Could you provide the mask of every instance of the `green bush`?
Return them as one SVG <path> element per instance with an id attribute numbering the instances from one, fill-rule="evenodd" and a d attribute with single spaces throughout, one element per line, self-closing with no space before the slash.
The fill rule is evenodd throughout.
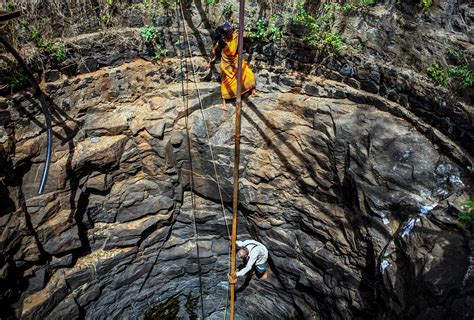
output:
<path id="1" fill-rule="evenodd" d="M 155 42 L 159 35 L 159 32 L 157 28 L 153 26 L 145 26 L 142 31 L 143 39 L 144 37 L 145 42 L 150 43 L 151 43 Z"/>
<path id="2" fill-rule="evenodd" d="M 269 19 L 268 23 L 263 19 L 260 18 L 256 21 L 250 23 L 249 26 L 255 26 L 252 28 L 247 28 L 247 34 L 251 39 L 263 41 L 277 41 L 281 39 L 282 33 L 281 28 L 277 24 L 277 18 L 274 16 Z"/>
<path id="3" fill-rule="evenodd" d="M 423 10 L 427 10 L 432 7 L 433 3 L 433 0 L 420 0 L 418 4 L 418 7 L 422 8 Z"/>
<path id="4" fill-rule="evenodd" d="M 346 4 L 345 6 L 337 3 L 328 3 L 323 6 L 323 10 L 320 16 L 316 18 L 309 14 L 305 9 L 301 1 L 297 0 L 296 11 L 291 17 L 292 22 L 304 26 L 309 30 L 304 38 L 304 41 L 313 47 L 319 48 L 323 48 L 325 47 L 334 52 L 339 52 L 344 46 L 344 40 L 337 30 L 334 29 L 334 13 L 338 10 L 349 10 L 349 6 Z"/>
<path id="5" fill-rule="evenodd" d="M 453 57 L 457 59 L 461 58 L 463 55 L 461 51 L 453 48 L 451 48 L 448 50 L 448 54 Z"/>
<path id="6" fill-rule="evenodd" d="M 463 227 L 468 227 L 472 224 L 474 223 L 474 195 L 469 196 L 469 200 L 464 203 L 463 206 L 464 211 L 459 212 L 458 214 L 458 218 L 460 222 Z"/>
<path id="7" fill-rule="evenodd" d="M 215 6 L 217 4 L 217 0 L 206 0 L 206 3 L 209 5 Z"/>
<path id="8" fill-rule="evenodd" d="M 429 9 L 433 6 L 433 0 L 416 0 L 418 1 L 417 6 L 425 11 Z M 408 0 L 397 0 L 398 5 L 399 4 L 406 1 Z"/>
<path id="9" fill-rule="evenodd" d="M 328 30 L 323 33 L 322 41 L 324 45 L 326 45 L 330 47 L 334 52 L 338 52 L 342 49 L 344 44 L 341 35 L 340 35 L 332 30 Z"/>
<path id="10" fill-rule="evenodd" d="M 446 87 L 449 83 L 450 80 L 448 75 L 444 68 L 439 65 L 438 63 L 433 63 L 435 64 L 430 65 L 426 70 L 429 76 L 433 79 L 439 84 Z"/>
<path id="11" fill-rule="evenodd" d="M 54 54 L 54 57 L 57 62 L 61 62 L 65 60 L 66 56 L 66 48 L 64 44 L 60 44 L 56 50 Z"/>
<path id="12" fill-rule="evenodd" d="M 232 3 L 226 3 L 223 8 L 223 16 L 228 19 L 232 16 L 234 9 Z"/>
<path id="13" fill-rule="evenodd" d="M 9 1 L 7 1 L 3 6 L 6 11 L 11 12 L 15 10 L 15 6 L 13 2 Z"/>
<path id="14" fill-rule="evenodd" d="M 374 0 L 358 0 L 358 2 L 357 0 L 358 4 L 365 6 L 372 6 L 377 2 Z"/>
<path id="15" fill-rule="evenodd" d="M 10 85 L 12 89 L 13 90 L 17 90 L 23 88 L 28 83 L 28 79 L 26 75 L 20 72 L 16 71 L 15 70 L 12 80 L 10 81 Z"/>
<path id="16" fill-rule="evenodd" d="M 162 46 L 158 44 L 156 44 L 154 50 L 155 48 L 155 59 L 158 60 L 159 60 L 164 57 L 168 54 L 168 49 L 160 47 Z"/>
<path id="17" fill-rule="evenodd" d="M 464 87 L 472 87 L 474 84 L 474 71 L 467 66 L 451 66 L 449 67 L 448 68 L 448 73 L 449 77 L 450 77 L 461 82 Z"/>

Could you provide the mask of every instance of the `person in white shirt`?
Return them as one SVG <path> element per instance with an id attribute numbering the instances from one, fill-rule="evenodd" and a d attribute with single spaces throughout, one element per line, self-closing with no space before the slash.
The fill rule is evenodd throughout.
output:
<path id="1" fill-rule="evenodd" d="M 237 253 L 237 257 L 242 258 L 245 266 L 240 270 L 236 274 L 237 277 L 241 277 L 248 273 L 253 267 L 255 264 L 256 274 L 258 278 L 265 279 L 264 275 L 266 270 L 266 266 L 268 257 L 268 251 L 266 247 L 261 243 L 254 240 L 247 240 L 243 241 L 236 241 L 236 244 L 239 249 Z"/>

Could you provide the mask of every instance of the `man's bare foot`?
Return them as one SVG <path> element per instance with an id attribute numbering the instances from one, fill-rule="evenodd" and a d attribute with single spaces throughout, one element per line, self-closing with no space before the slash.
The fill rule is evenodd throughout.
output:
<path id="1" fill-rule="evenodd" d="M 259 278 L 259 280 L 266 280 L 268 276 L 268 272 L 266 270 Z"/>

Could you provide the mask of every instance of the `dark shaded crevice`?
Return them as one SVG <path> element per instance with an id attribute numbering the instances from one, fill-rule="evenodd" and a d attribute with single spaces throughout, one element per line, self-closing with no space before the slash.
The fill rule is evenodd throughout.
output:
<path id="1" fill-rule="evenodd" d="M 77 257 L 85 255 L 91 252 L 91 247 L 87 235 L 87 227 L 84 223 L 84 218 L 90 219 L 87 214 L 87 210 L 89 205 L 89 193 L 80 191 L 80 195 L 77 203 L 77 207 L 75 210 L 74 217 L 78 230 L 78 235 L 81 242 L 81 248 L 77 249 L 75 253 Z"/>
<path id="2" fill-rule="evenodd" d="M 374 248 L 372 243 L 369 238 L 366 242 L 365 257 L 365 266 L 362 270 L 362 278 L 358 290 L 360 292 L 364 307 L 364 309 L 360 311 L 353 307 L 353 314 L 357 317 L 362 317 L 365 319 L 374 319 L 376 316 L 376 302 L 375 304 L 377 282 L 376 281 L 376 267 L 377 267 Z"/>

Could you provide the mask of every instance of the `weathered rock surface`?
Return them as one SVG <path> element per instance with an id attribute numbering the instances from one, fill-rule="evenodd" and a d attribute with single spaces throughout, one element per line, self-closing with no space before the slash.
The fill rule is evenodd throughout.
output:
<path id="1" fill-rule="evenodd" d="M 402 39 L 408 6 L 395 16 L 397 24 L 384 19 L 396 9 L 379 5 L 374 10 L 349 17 L 345 33 L 367 32 L 369 56 L 339 57 L 318 63 L 313 51 L 293 37 L 279 44 L 258 44 L 250 48 L 261 97 L 246 99 L 243 108 L 239 232 L 242 238 L 256 238 L 270 248 L 269 279 L 261 282 L 254 278 L 238 283 L 237 319 L 414 319 L 473 319 L 474 268 L 472 230 L 463 230 L 456 219 L 460 201 L 472 189 L 472 106 L 451 97 L 409 68 L 426 62 L 412 59 L 433 45 L 440 47 L 447 35 L 439 31 L 418 49 L 411 47 L 407 55 L 399 55 L 390 33 L 408 45 L 413 38 Z M 229 207 L 222 211 L 220 193 L 226 206 L 230 206 L 232 181 L 234 106 L 221 107 L 218 82 L 203 82 L 216 76 L 209 74 L 203 57 L 194 58 L 203 105 L 202 113 L 194 82 L 186 80 L 178 57 L 185 46 L 172 17 L 158 23 L 169 28 L 161 44 L 169 48 L 171 57 L 156 63 L 141 60 L 151 58 L 137 28 L 145 23 L 132 6 L 118 24 L 129 28 L 68 38 L 70 58 L 60 64 L 48 61 L 42 86 L 53 102 L 54 155 L 44 195 L 36 195 L 43 164 L 46 135 L 35 97 L 24 91 L 0 99 L 0 297 L 2 318 L 46 319 L 81 319 L 140 318 L 153 312 L 156 317 L 222 319 L 226 313 Z M 191 38 L 192 53 L 202 56 L 210 45 L 210 25 L 200 15 L 187 16 L 187 23 L 199 35 Z M 455 41 L 460 42 L 472 31 L 468 21 L 452 25 L 466 3 L 462 0 L 460 8 L 447 11 L 448 31 L 462 29 Z M 96 32 L 96 24 L 85 24 L 63 32 Z M 433 19 L 437 25 L 444 17 L 436 11 Z M 420 29 L 414 37 L 423 38 L 425 31 Z M 202 21 L 206 30 L 197 28 Z M 384 61 L 374 59 L 379 53 Z"/>

